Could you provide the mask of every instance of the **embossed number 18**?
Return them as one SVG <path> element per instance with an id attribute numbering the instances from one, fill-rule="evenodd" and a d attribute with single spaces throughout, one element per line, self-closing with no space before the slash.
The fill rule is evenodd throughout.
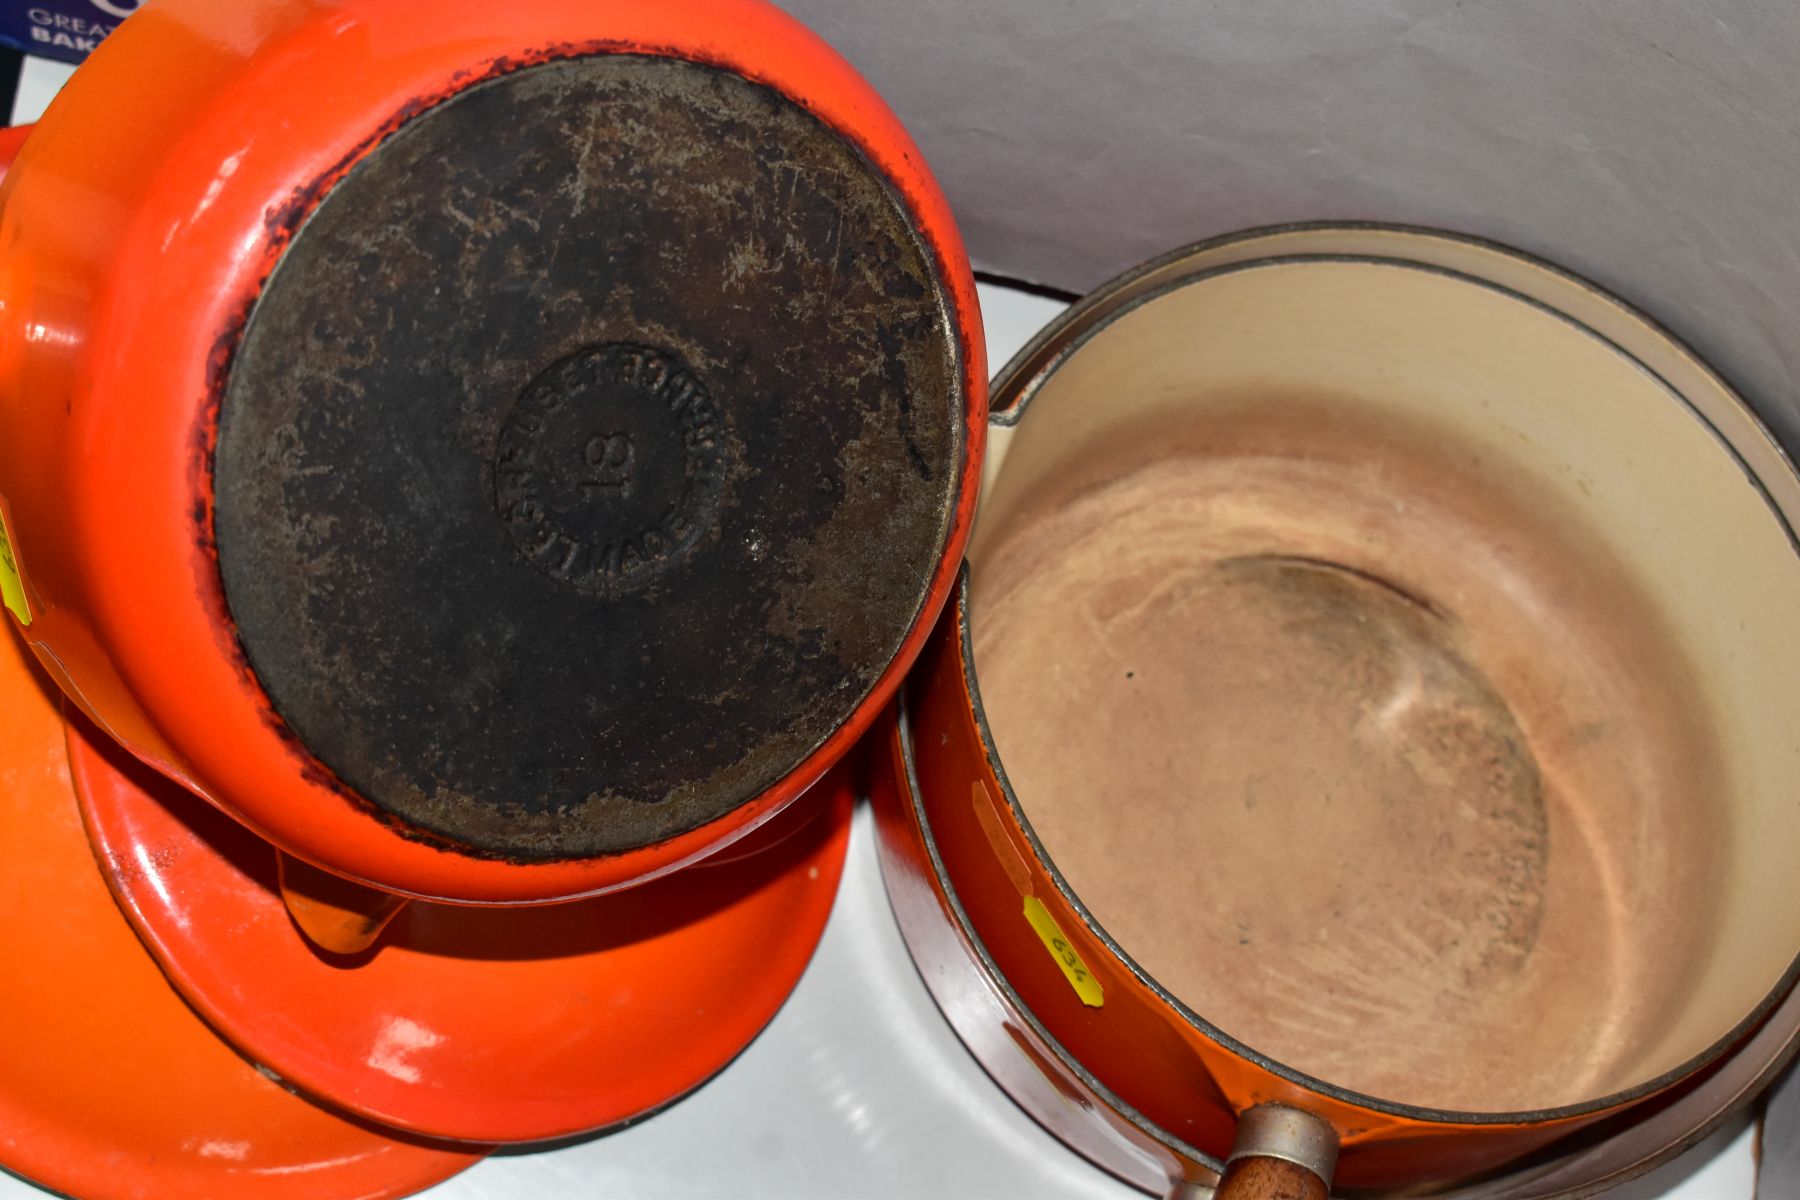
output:
<path id="1" fill-rule="evenodd" d="M 629 495 L 634 463 L 634 448 L 629 434 L 617 433 L 613 434 L 597 434 L 589 439 L 585 448 L 585 457 L 592 474 L 584 482 L 583 487 L 616 491 L 621 497 Z"/>

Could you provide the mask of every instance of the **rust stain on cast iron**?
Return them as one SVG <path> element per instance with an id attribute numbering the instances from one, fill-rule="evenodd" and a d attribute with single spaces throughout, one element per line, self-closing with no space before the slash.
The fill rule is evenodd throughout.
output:
<path id="1" fill-rule="evenodd" d="M 222 400 L 214 465 L 216 543 L 227 604 L 249 662 L 285 726 L 340 780 L 391 820 L 477 854 L 540 861 L 621 852 L 697 827 L 764 791 L 835 730 L 874 683 L 915 619 L 949 531 L 963 453 L 962 397 L 948 303 L 901 202 L 852 145 L 785 97 L 730 72 L 681 60 L 603 53 L 530 67 L 474 86 L 406 123 L 348 172 L 298 230 L 251 312 Z"/>

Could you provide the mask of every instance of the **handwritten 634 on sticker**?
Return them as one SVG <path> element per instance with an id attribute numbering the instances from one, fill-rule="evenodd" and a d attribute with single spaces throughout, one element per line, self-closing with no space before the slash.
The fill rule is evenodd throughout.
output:
<path id="1" fill-rule="evenodd" d="M 1025 896 L 1024 901 L 1024 915 L 1054 959 L 1084 1005 L 1100 1008 L 1104 1002 L 1103 989 L 1051 913 L 1036 896 Z"/>

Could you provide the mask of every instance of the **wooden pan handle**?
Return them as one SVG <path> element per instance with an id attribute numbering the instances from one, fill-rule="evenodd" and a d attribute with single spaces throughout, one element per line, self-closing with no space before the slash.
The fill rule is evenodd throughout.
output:
<path id="1" fill-rule="evenodd" d="M 1213 1200 L 1328 1200 L 1330 1180 L 1335 1170 L 1338 1142 L 1335 1131 L 1321 1118 L 1287 1105 L 1261 1104 L 1240 1114 L 1236 1141 Z"/>
<path id="2" fill-rule="evenodd" d="M 1228 1167 L 1214 1195 L 1214 1200 L 1328 1200 L 1328 1188 L 1325 1182 L 1309 1168 L 1287 1160 L 1268 1157 L 1247 1157 L 1236 1160 Z"/>

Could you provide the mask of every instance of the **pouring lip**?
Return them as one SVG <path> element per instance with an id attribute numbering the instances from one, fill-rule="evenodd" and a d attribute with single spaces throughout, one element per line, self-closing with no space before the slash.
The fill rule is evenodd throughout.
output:
<path id="1" fill-rule="evenodd" d="M 1782 525 L 1791 550 L 1800 555 L 1800 537 L 1769 491 L 1766 479 L 1743 457 L 1742 439 L 1758 439 L 1792 484 L 1800 481 L 1792 457 L 1736 389 L 1665 326 L 1587 278 L 1504 243 L 1452 231 L 1399 223 L 1321 220 L 1256 227 L 1189 244 L 1134 267 L 1096 288 L 1042 328 L 997 374 L 991 390 L 991 422 L 998 428 L 1017 427 L 1044 384 L 1080 349 L 1110 325 L 1155 300 L 1207 278 L 1281 263 L 1338 262 L 1392 264 L 1459 279 L 1502 293 L 1600 340 L 1638 366 L 1712 435 Z M 1020 803 L 1003 764 L 985 712 L 976 672 L 969 614 L 969 566 L 964 563 L 953 604 L 959 668 L 985 759 L 1011 818 L 1064 902 L 1121 967 L 1191 1028 L 1276 1077 L 1342 1103 L 1409 1120 L 1461 1126 L 1514 1126 L 1558 1123 L 1624 1109 L 1683 1082 L 1713 1064 L 1763 1022 L 1800 982 L 1800 951 L 1751 1011 L 1697 1054 L 1644 1082 L 1578 1103 L 1521 1110 L 1454 1110 L 1387 1100 L 1341 1086 L 1286 1065 L 1223 1031 L 1167 990 L 1122 947 L 1081 900 L 1047 852 Z M 1573 284 L 1597 302 L 1619 309 L 1700 369 L 1731 400 L 1735 440 L 1637 356 L 1564 311 L 1528 295 L 1467 272 L 1409 260 L 1399 254 L 1311 252 L 1257 254 L 1211 266 L 1184 269 L 1193 260 L 1235 245 L 1307 235 L 1373 233 L 1466 246 L 1500 255 Z M 950 637 L 951 619 L 944 620 L 936 637 Z"/>

